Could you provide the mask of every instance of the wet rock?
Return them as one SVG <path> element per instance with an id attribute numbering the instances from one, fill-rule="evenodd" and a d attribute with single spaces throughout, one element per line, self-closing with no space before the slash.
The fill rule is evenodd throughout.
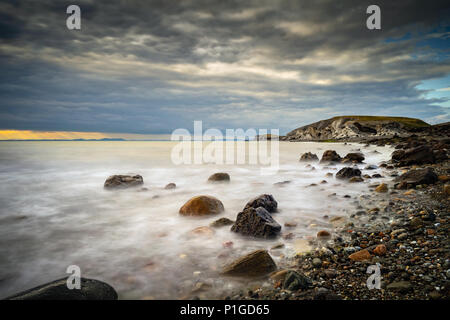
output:
<path id="1" fill-rule="evenodd" d="M 308 152 L 303 154 L 302 155 L 299 160 L 299 161 L 306 162 L 313 161 L 317 161 L 319 160 L 316 154 L 310 153 L 312 152 Z"/>
<path id="2" fill-rule="evenodd" d="M 255 208 L 262 207 L 266 209 L 269 213 L 273 213 L 277 211 L 277 203 L 273 197 L 272 195 L 267 194 L 263 194 L 249 201 L 244 208 L 244 210 L 250 207 Z"/>
<path id="3" fill-rule="evenodd" d="M 217 220 L 216 220 L 210 224 L 210 227 L 218 228 L 234 224 L 234 221 L 231 220 L 227 218 L 224 217 Z"/>
<path id="4" fill-rule="evenodd" d="M 289 272 L 290 270 L 285 269 L 283 270 L 277 271 L 271 274 L 270 277 L 272 280 L 277 281 L 284 281 L 286 276 Z"/>
<path id="5" fill-rule="evenodd" d="M 220 213 L 224 211 L 224 207 L 221 201 L 214 197 L 205 195 L 204 195 L 194 197 L 189 200 L 180 208 L 179 213 L 185 216 L 200 216 L 211 215 Z"/>
<path id="6" fill-rule="evenodd" d="M 359 261 L 370 260 L 372 256 L 367 249 L 363 249 L 363 250 L 358 251 L 354 253 L 349 256 L 349 259 L 353 261 Z"/>
<path id="7" fill-rule="evenodd" d="M 248 207 L 238 214 L 236 221 L 232 227 L 231 231 L 239 233 L 243 235 L 266 238 L 271 238 L 277 236 L 281 230 L 281 226 L 274 220 L 270 214 L 265 208 L 261 207 L 256 208 Z"/>
<path id="8" fill-rule="evenodd" d="M 176 188 L 176 184 L 174 183 L 171 183 L 167 184 L 164 188 L 164 189 L 169 190 L 174 189 Z"/>
<path id="9" fill-rule="evenodd" d="M 98 280 L 85 278 L 81 278 L 81 287 L 79 290 L 75 289 L 71 290 L 67 288 L 67 278 L 63 278 L 22 292 L 6 298 L 8 300 L 117 300 L 118 298 L 117 292 L 108 284 Z"/>
<path id="10" fill-rule="evenodd" d="M 313 267 L 317 268 L 322 266 L 322 260 L 319 258 L 314 258 L 312 261 L 312 263 Z"/>
<path id="11" fill-rule="evenodd" d="M 374 254 L 378 256 L 384 256 L 386 254 L 387 250 L 385 245 L 383 244 L 379 244 L 381 245 L 377 245 L 375 249 L 373 251 Z"/>
<path id="12" fill-rule="evenodd" d="M 326 230 L 322 230 L 317 233 L 317 238 L 321 240 L 331 239 L 329 238 L 331 238 L 331 234 L 327 231 Z"/>
<path id="13" fill-rule="evenodd" d="M 198 227 L 190 231 L 189 234 L 191 236 L 195 236 L 212 237 L 215 233 L 215 231 L 209 227 L 205 226 L 200 226 L 202 227 Z"/>
<path id="14" fill-rule="evenodd" d="M 328 150 L 323 153 L 322 158 L 320 161 L 321 163 L 328 162 L 339 162 L 341 161 L 341 157 L 335 152 L 337 151 L 332 150 Z"/>
<path id="15" fill-rule="evenodd" d="M 388 192 L 388 186 L 384 183 L 382 183 L 375 188 L 375 192 L 381 193 L 385 193 Z"/>
<path id="16" fill-rule="evenodd" d="M 408 281 L 400 281 L 396 282 L 393 282 L 387 285 L 387 290 L 397 291 L 402 292 L 407 292 L 412 289 L 412 284 Z"/>
<path id="17" fill-rule="evenodd" d="M 359 177 L 361 176 L 361 172 L 359 169 L 348 167 L 344 167 L 336 173 L 336 178 L 341 179 L 349 179 L 356 176 Z"/>
<path id="18" fill-rule="evenodd" d="M 364 181 L 364 179 L 360 177 L 355 176 L 355 177 L 350 178 L 349 181 L 351 183 L 359 183 Z"/>
<path id="19" fill-rule="evenodd" d="M 224 267 L 222 273 L 225 275 L 235 276 L 252 277 L 258 277 L 263 276 L 272 272 L 276 270 L 277 266 L 269 254 L 266 250 L 257 250 L 239 258 L 230 264 Z"/>
<path id="20" fill-rule="evenodd" d="M 307 289 L 312 286 L 312 281 L 307 277 L 295 271 L 289 271 L 286 275 L 283 284 L 283 288 L 287 290 L 294 291 L 301 289 Z"/>
<path id="21" fill-rule="evenodd" d="M 208 178 L 208 182 L 228 182 L 230 181 L 230 177 L 228 173 L 224 173 L 218 172 L 220 173 L 215 173 Z"/>
<path id="22" fill-rule="evenodd" d="M 342 160 L 343 163 L 348 162 L 362 163 L 363 162 L 365 158 L 363 154 L 361 153 L 348 153 Z"/>
<path id="23" fill-rule="evenodd" d="M 398 166 L 406 166 L 413 165 L 430 164 L 435 163 L 435 157 L 431 149 L 425 145 L 416 147 L 405 150 L 397 150 L 393 152 L 392 156 L 392 160 L 397 163 Z"/>
<path id="24" fill-rule="evenodd" d="M 378 168 L 376 165 L 369 165 L 364 168 L 366 170 L 374 170 Z"/>
<path id="25" fill-rule="evenodd" d="M 104 188 L 109 189 L 121 188 L 125 188 L 139 186 L 143 184 L 143 180 L 142 176 L 138 175 L 130 176 L 132 175 L 115 175 L 108 177 L 104 184 Z"/>
<path id="26" fill-rule="evenodd" d="M 438 177 L 432 168 L 422 168 L 420 169 L 414 169 L 407 172 L 403 174 L 395 179 L 396 187 L 400 189 L 409 187 L 410 186 L 414 187 L 418 185 L 427 184 L 433 184 L 438 181 Z"/>
<path id="27" fill-rule="evenodd" d="M 285 180 L 287 181 L 283 181 L 274 183 L 274 186 L 276 186 L 280 187 L 291 183 L 291 181 L 289 180 Z"/>

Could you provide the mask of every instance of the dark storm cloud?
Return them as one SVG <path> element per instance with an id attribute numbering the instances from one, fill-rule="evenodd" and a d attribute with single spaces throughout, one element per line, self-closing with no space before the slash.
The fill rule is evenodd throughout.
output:
<path id="1" fill-rule="evenodd" d="M 89 131 L 147 133 L 168 132 L 178 127 L 192 127 L 192 120 L 203 120 L 205 125 L 222 128 L 243 127 L 275 127 L 284 131 L 312 121 L 340 114 L 382 114 L 420 117 L 433 122 L 448 120 L 448 108 L 442 107 L 446 99 L 427 99 L 417 87 L 424 80 L 443 77 L 449 74 L 449 12 L 445 1 L 376 1 L 382 11 L 382 31 L 369 31 L 365 26 L 367 6 L 373 2 L 357 1 L 34 1 L 11 1 L 0 3 L 0 98 L 0 128 L 17 129 Z M 65 27 L 66 7 L 71 4 L 79 4 L 82 14 L 82 31 L 70 31 Z M 440 39 L 444 45 L 436 46 L 428 44 L 431 39 Z"/>

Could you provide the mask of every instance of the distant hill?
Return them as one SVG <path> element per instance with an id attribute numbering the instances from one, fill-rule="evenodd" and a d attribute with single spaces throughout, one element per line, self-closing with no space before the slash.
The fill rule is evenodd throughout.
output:
<path id="1" fill-rule="evenodd" d="M 293 130 L 286 135 L 282 140 L 295 141 L 318 141 L 352 139 L 356 139 L 374 137 L 403 136 L 407 136 L 414 132 L 430 127 L 428 123 L 416 118 L 379 116 L 339 116 L 324 120 L 319 121 Z"/>

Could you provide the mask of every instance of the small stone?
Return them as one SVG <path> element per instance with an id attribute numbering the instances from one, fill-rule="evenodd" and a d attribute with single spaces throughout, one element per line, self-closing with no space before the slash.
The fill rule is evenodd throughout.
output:
<path id="1" fill-rule="evenodd" d="M 312 261 L 312 265 L 317 268 L 321 266 L 322 266 L 322 262 L 320 258 L 314 258 Z"/>
<path id="2" fill-rule="evenodd" d="M 210 228 L 211 227 L 217 228 L 234 224 L 234 221 L 231 220 L 227 218 L 224 217 L 217 220 L 216 220 L 210 224 Z"/>
<path id="3" fill-rule="evenodd" d="M 413 288 L 412 287 L 411 283 L 408 281 L 397 281 L 399 282 L 394 282 L 387 285 L 387 289 L 393 291 L 406 292 Z"/>
<path id="4" fill-rule="evenodd" d="M 327 239 L 331 238 L 331 234 L 329 232 L 325 230 L 322 230 L 317 233 L 317 238 L 320 239 Z"/>
<path id="5" fill-rule="evenodd" d="M 378 256 L 382 256 L 386 254 L 387 250 L 385 245 L 383 244 L 378 245 L 374 250 L 373 249 L 374 254 Z"/>
<path id="6" fill-rule="evenodd" d="M 362 261 L 371 259 L 372 256 L 367 249 L 363 249 L 363 250 L 358 251 L 354 253 L 349 256 L 349 259 L 353 261 Z"/>
<path id="7" fill-rule="evenodd" d="M 379 193 L 384 193 L 388 192 L 388 187 L 385 183 L 381 183 L 378 187 L 376 187 L 375 191 Z"/>
<path id="8" fill-rule="evenodd" d="M 167 190 L 174 189 L 176 188 L 176 184 L 174 183 L 170 183 L 168 184 L 163 188 Z"/>
<path id="9" fill-rule="evenodd" d="M 286 275 L 283 285 L 284 289 L 292 291 L 295 291 L 299 289 L 307 289 L 312 285 L 312 281 L 307 277 L 295 271 L 289 271 Z"/>

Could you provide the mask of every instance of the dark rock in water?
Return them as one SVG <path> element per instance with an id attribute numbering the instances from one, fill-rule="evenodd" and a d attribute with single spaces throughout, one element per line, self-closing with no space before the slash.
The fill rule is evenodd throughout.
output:
<path id="1" fill-rule="evenodd" d="M 170 183 L 168 184 L 163 188 L 167 190 L 174 189 L 176 188 L 176 184 L 174 183 Z"/>
<path id="2" fill-rule="evenodd" d="M 277 236 L 281 230 L 281 226 L 274 220 L 270 214 L 265 208 L 261 207 L 256 208 L 248 207 L 238 214 L 236 221 L 230 230 L 241 234 L 249 236 L 267 238 L 271 238 Z"/>
<path id="3" fill-rule="evenodd" d="M 404 166 L 426 164 L 430 164 L 435 163 L 436 160 L 433 151 L 427 146 L 423 145 L 417 147 L 405 150 L 397 150 L 393 152 L 392 156 L 392 160 L 397 163 L 398 166 Z"/>
<path id="4" fill-rule="evenodd" d="M 289 180 L 285 180 L 287 181 L 283 181 L 274 183 L 274 186 L 283 186 L 292 182 Z"/>
<path id="5" fill-rule="evenodd" d="M 63 278 L 22 292 L 6 298 L 8 300 L 117 300 L 118 296 L 115 290 L 108 284 L 98 280 L 89 279 L 85 278 L 81 278 L 81 289 L 68 289 L 67 284 L 67 278 Z"/>
<path id="6" fill-rule="evenodd" d="M 307 289 L 312 285 L 312 281 L 307 277 L 295 271 L 290 271 L 286 274 L 285 279 L 283 284 L 283 288 L 287 290 L 294 291 L 301 289 Z"/>
<path id="7" fill-rule="evenodd" d="M 358 176 L 355 176 L 349 179 L 350 184 L 351 183 L 359 183 L 364 181 L 364 179 Z"/>
<path id="8" fill-rule="evenodd" d="M 360 163 L 365 160 L 365 158 L 363 154 L 358 152 L 359 153 L 348 153 L 342 160 L 342 162 L 355 162 Z"/>
<path id="9" fill-rule="evenodd" d="M 424 168 L 420 169 L 414 169 L 407 172 L 403 174 L 395 179 L 397 189 L 398 188 L 405 188 L 409 186 L 415 186 L 425 184 L 433 184 L 438 181 L 438 177 L 434 171 L 430 168 Z"/>
<path id="10" fill-rule="evenodd" d="M 320 161 L 321 163 L 326 162 L 339 162 L 341 161 L 341 157 L 335 152 L 337 151 L 332 150 L 328 150 L 323 153 L 322 158 Z"/>
<path id="11" fill-rule="evenodd" d="M 228 182 L 230 181 L 230 177 L 228 173 L 215 173 L 208 178 L 208 182 Z"/>
<path id="12" fill-rule="evenodd" d="M 336 178 L 341 179 L 349 179 L 353 177 L 359 177 L 361 176 L 361 172 L 359 169 L 348 167 L 344 167 L 346 168 L 343 168 L 339 171 L 336 174 Z"/>
<path id="13" fill-rule="evenodd" d="M 366 170 L 374 170 L 378 168 L 376 165 L 369 165 L 364 168 Z"/>
<path id="14" fill-rule="evenodd" d="M 263 276 L 272 272 L 276 270 L 277 266 L 269 254 L 266 250 L 258 250 L 239 258 L 230 264 L 224 267 L 223 272 L 224 275 L 237 276 L 258 277 Z"/>
<path id="15" fill-rule="evenodd" d="M 138 186 L 143 184 L 143 180 L 142 176 L 138 175 L 133 176 L 129 175 L 114 175 L 112 176 L 111 176 L 106 180 L 104 184 L 104 188 L 110 189 L 117 188 L 124 188 Z"/>
<path id="16" fill-rule="evenodd" d="M 307 161 L 317 161 L 319 160 L 316 154 L 310 153 L 312 152 L 308 152 L 303 154 L 302 155 L 299 160 L 300 161 L 306 162 Z"/>
<path id="17" fill-rule="evenodd" d="M 215 221 L 210 224 L 211 227 L 217 228 L 234 224 L 234 221 L 231 220 L 227 218 L 221 218 Z"/>
<path id="18" fill-rule="evenodd" d="M 244 208 L 244 210 L 250 207 L 256 208 L 261 207 L 265 208 L 268 212 L 272 213 L 277 211 L 277 205 L 278 205 L 272 195 L 267 194 L 263 194 L 249 201 Z"/>

